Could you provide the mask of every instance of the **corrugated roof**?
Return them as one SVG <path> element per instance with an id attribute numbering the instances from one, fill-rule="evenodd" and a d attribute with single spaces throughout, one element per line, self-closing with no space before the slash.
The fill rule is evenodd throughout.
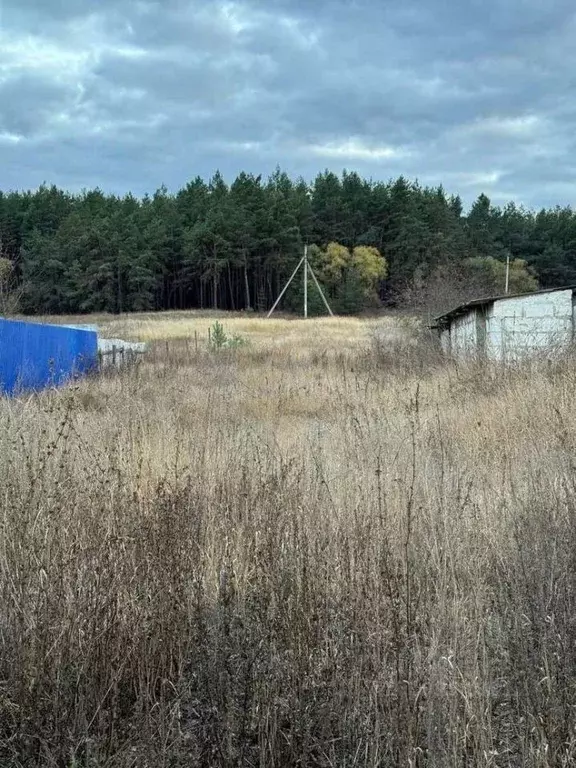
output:
<path id="1" fill-rule="evenodd" d="M 571 285 L 555 288 L 549 288 L 527 293 L 511 294 L 507 294 L 496 296 L 477 299 L 464 303 L 445 313 L 434 318 L 434 324 L 430 327 L 435 328 L 446 327 L 452 319 L 462 315 L 475 308 L 488 305 L 501 300 L 551 293 L 567 290 L 576 291 L 576 285 Z"/>

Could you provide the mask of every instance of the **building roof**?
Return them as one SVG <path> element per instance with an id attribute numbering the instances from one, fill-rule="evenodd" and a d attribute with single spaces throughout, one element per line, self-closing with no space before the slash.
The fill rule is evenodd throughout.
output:
<path id="1" fill-rule="evenodd" d="M 434 318 L 434 322 L 431 328 L 446 328 L 453 319 L 468 313 L 469 311 L 478 307 L 486 306 L 500 300 L 532 296 L 568 290 L 576 291 L 576 285 L 563 286 L 563 287 L 543 289 L 527 293 L 511 294 L 500 295 L 496 296 L 477 299 L 464 303 L 445 313 Z"/>

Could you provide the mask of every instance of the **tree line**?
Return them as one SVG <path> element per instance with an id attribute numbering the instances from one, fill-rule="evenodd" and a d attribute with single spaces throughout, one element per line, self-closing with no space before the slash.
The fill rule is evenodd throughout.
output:
<path id="1" fill-rule="evenodd" d="M 380 302 L 436 311 L 480 293 L 503 293 L 506 259 L 511 259 L 511 290 L 519 291 L 576 283 L 576 216 L 570 207 L 531 211 L 512 203 L 500 208 L 482 194 L 466 213 L 459 196 L 447 194 L 442 187 L 426 187 L 402 177 L 385 183 L 369 181 L 350 171 L 339 176 L 326 170 L 309 183 L 277 170 L 269 179 L 243 172 L 229 185 L 218 172 L 208 182 L 198 177 L 172 195 L 163 187 L 150 197 L 114 196 L 95 189 L 76 195 L 46 184 L 35 191 L 0 193 L 0 309 L 17 305 L 21 312 L 33 314 L 144 311 L 197 308 L 264 311 L 270 307 L 299 261 L 305 243 L 311 244 L 311 261 L 337 312 L 355 312 Z M 282 303 L 285 310 L 298 308 L 301 288 L 296 281 Z"/>

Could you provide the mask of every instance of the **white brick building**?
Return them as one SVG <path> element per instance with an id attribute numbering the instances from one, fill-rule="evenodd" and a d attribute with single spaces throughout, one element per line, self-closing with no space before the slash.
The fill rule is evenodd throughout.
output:
<path id="1" fill-rule="evenodd" d="M 476 300 L 462 305 L 435 319 L 435 327 L 439 330 L 442 347 L 445 353 L 457 358 L 481 357 L 496 361 L 516 360 L 539 352 L 551 352 L 565 348 L 574 342 L 576 324 L 576 286 L 558 289 L 550 289 L 528 294 L 503 296 Z"/>

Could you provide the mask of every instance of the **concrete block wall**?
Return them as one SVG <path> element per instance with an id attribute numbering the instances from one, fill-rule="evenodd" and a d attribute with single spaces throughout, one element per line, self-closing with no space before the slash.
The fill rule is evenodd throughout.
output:
<path id="1" fill-rule="evenodd" d="M 101 364 L 103 368 L 108 368 L 112 366 L 119 368 L 126 363 L 134 360 L 139 354 L 143 354 L 147 349 L 147 344 L 139 342 L 130 342 L 120 339 L 106 339 L 98 338 L 98 351 L 100 355 Z"/>
<path id="2" fill-rule="evenodd" d="M 498 300 L 488 309 L 486 317 L 486 354 L 489 359 L 498 360 L 511 360 L 518 359 L 537 352 L 562 348 L 572 341 L 573 329 L 573 308 L 572 289 L 567 290 Z"/>

